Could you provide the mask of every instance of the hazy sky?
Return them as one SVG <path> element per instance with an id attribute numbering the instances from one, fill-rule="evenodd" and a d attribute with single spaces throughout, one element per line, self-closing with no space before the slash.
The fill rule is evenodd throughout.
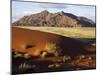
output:
<path id="1" fill-rule="evenodd" d="M 83 16 L 93 20 L 94 22 L 95 20 L 95 6 L 89 6 L 79 5 L 75 5 L 61 4 L 56 4 L 52 3 L 54 4 L 48 3 L 43 3 L 29 2 L 12 1 L 12 22 L 13 22 L 19 19 L 25 15 L 28 15 L 43 11 L 44 10 L 48 10 L 48 11 L 53 13 L 63 11 L 67 13 L 71 13 L 78 16 Z"/>

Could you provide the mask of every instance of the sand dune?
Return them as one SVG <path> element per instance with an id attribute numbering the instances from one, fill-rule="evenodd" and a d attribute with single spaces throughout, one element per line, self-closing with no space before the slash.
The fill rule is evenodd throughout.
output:
<path id="1" fill-rule="evenodd" d="M 42 51 L 47 51 L 47 53 L 50 49 L 46 47 L 46 44 L 50 43 L 55 44 L 56 44 L 57 48 L 58 46 L 61 51 L 61 54 L 65 54 L 74 55 L 79 54 L 83 53 L 82 54 L 90 52 L 85 48 L 87 48 L 87 44 L 79 41 L 80 40 L 71 39 L 73 38 L 66 37 L 59 35 L 51 33 L 43 32 L 35 30 L 25 29 L 24 28 L 12 27 L 12 47 L 13 51 L 17 51 L 25 53 L 28 53 L 29 55 L 38 56 L 41 52 Z"/>
<path id="2" fill-rule="evenodd" d="M 45 32 L 40 31 L 36 30 L 25 29 L 25 28 L 12 27 L 12 74 L 18 74 L 33 73 L 48 72 L 65 71 L 80 70 L 91 69 L 95 69 L 96 67 L 96 61 L 95 44 L 93 44 L 93 46 L 79 40 L 74 39 L 67 37 L 56 34 Z M 41 52 L 48 52 L 49 55 L 49 52 L 52 52 L 52 50 L 57 50 L 55 51 L 59 52 L 58 56 L 55 56 L 53 52 L 49 57 L 48 55 L 43 58 L 41 58 Z M 30 58 L 26 58 L 27 54 Z M 16 52 L 21 53 L 17 55 Z M 45 53 L 42 54 L 42 55 L 43 56 Z M 18 55 L 17 56 L 17 57 L 14 56 Z M 21 54 L 21 56 L 19 55 Z"/>

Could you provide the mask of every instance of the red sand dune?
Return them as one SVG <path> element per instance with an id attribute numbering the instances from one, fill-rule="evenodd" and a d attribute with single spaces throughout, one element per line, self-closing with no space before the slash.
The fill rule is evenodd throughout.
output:
<path id="1" fill-rule="evenodd" d="M 88 53 L 88 51 L 87 51 L 85 46 L 86 46 L 88 45 L 84 43 L 74 39 L 70 39 L 72 38 L 62 36 L 55 34 L 44 32 L 33 30 L 26 29 L 22 28 L 12 27 L 12 47 L 13 51 L 25 52 L 29 54 L 34 56 L 38 56 L 40 51 L 48 51 L 47 47 L 46 49 L 46 44 L 49 42 L 56 43 L 58 47 L 59 46 L 61 50 L 62 48 L 62 54 L 67 54 L 65 53 L 73 55 L 83 53 Z"/>

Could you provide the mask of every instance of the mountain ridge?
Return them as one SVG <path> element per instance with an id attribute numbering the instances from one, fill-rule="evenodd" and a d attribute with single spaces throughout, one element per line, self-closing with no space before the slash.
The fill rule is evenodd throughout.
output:
<path id="1" fill-rule="evenodd" d="M 39 26 L 54 27 L 95 27 L 95 23 L 91 20 L 87 18 L 82 16 L 80 17 L 75 15 L 71 13 L 66 13 L 63 11 L 55 13 L 50 13 L 49 11 L 45 10 L 43 11 L 42 11 L 38 13 L 32 14 L 27 16 L 27 15 L 23 17 L 17 21 L 11 24 L 14 26 Z"/>

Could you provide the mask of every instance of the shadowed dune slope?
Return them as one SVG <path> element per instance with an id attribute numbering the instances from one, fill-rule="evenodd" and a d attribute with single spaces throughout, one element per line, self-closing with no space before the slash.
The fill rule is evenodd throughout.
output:
<path id="1" fill-rule="evenodd" d="M 87 53 L 90 51 L 86 50 L 85 46 L 87 46 L 87 44 L 71 38 L 62 36 L 60 35 L 50 33 L 38 31 L 36 30 L 31 30 L 22 28 L 12 27 L 12 50 L 15 51 L 23 52 L 24 54 L 24 52 L 34 56 L 38 56 L 41 51 L 46 51 L 50 50 L 46 48 L 46 44 L 49 43 L 55 43 L 57 46 L 58 47 L 61 49 L 61 54 L 65 55 L 64 54 L 74 55 L 79 54 L 83 53 L 81 54 Z"/>

